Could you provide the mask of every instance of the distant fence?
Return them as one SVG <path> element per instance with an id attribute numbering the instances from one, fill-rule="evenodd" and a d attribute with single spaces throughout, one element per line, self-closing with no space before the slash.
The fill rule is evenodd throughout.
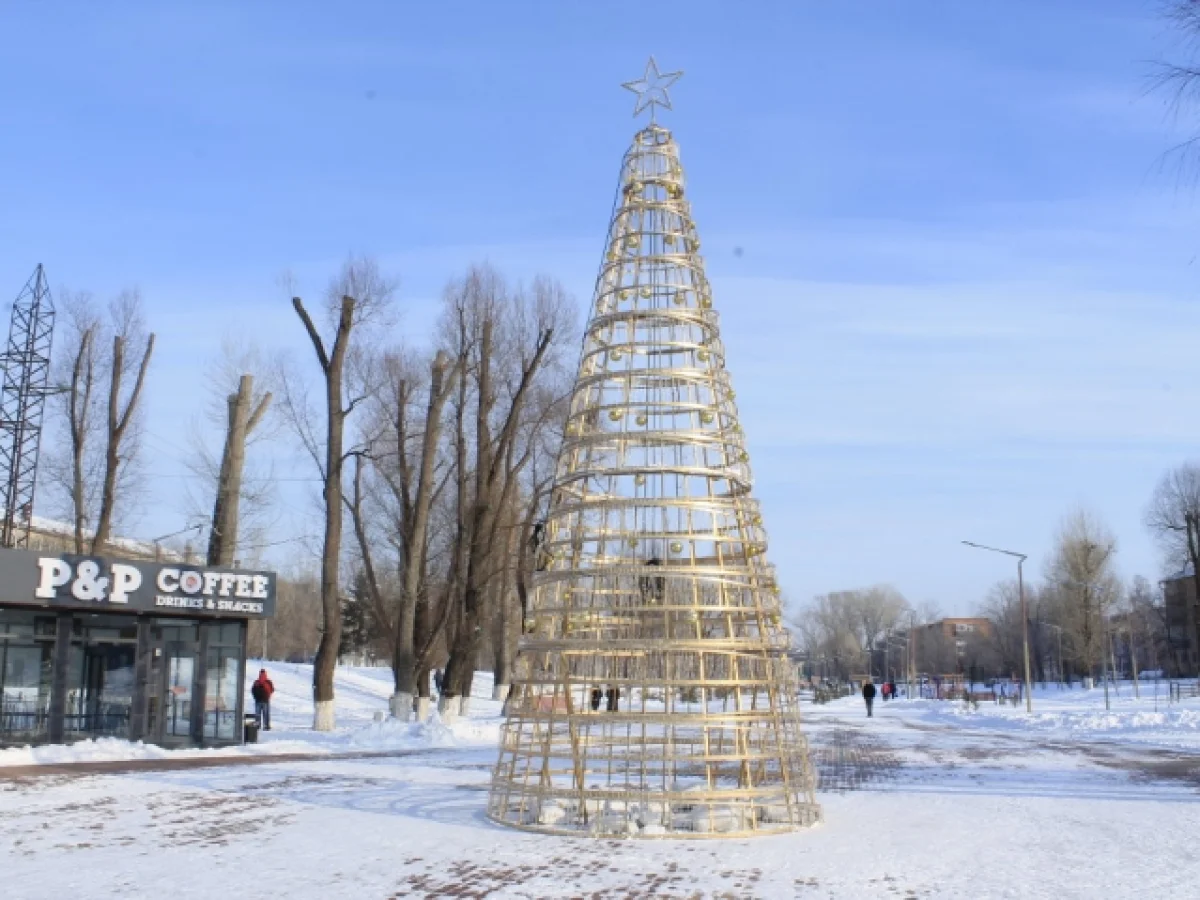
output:
<path id="1" fill-rule="evenodd" d="M 1171 701 L 1178 701 L 1185 699 L 1200 697 L 1200 681 L 1177 681 L 1173 680 L 1169 682 L 1169 692 Z"/>
<path id="2" fill-rule="evenodd" d="M 828 684 L 815 687 L 812 691 L 812 700 L 814 703 L 823 704 L 835 699 L 852 695 L 856 692 L 854 686 L 847 684 Z"/>

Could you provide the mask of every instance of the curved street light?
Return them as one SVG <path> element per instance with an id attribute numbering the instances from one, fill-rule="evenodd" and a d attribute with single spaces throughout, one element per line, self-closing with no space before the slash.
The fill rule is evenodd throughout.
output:
<path id="1" fill-rule="evenodd" d="M 973 548 L 998 553 L 1017 558 L 1019 597 L 1022 623 L 1025 691 L 1027 713 L 1032 713 L 1032 693 L 1028 627 L 1028 619 L 1025 596 L 1023 588 L 1023 563 L 1028 557 L 1024 554 L 980 544 L 964 540 L 963 544 Z"/>

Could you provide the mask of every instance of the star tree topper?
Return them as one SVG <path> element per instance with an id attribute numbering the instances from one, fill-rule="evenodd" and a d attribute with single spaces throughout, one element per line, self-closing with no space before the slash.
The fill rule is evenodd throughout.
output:
<path id="1" fill-rule="evenodd" d="M 655 106 L 661 106 L 668 110 L 672 109 L 667 89 L 675 83 L 682 75 L 682 71 L 664 74 L 659 72 L 655 59 L 651 55 L 641 80 L 624 83 L 622 87 L 638 95 L 634 113 L 635 117 L 641 114 L 645 109 L 649 107 L 651 124 L 655 121 Z"/>

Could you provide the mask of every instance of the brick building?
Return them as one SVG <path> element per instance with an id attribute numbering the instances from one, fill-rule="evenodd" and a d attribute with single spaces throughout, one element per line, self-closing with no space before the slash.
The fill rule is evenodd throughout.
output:
<path id="1" fill-rule="evenodd" d="M 1190 568 L 1165 579 L 1161 582 L 1163 590 L 1165 623 L 1167 644 L 1171 659 L 1169 668 L 1175 674 L 1194 674 L 1200 671 L 1200 604 L 1198 604 L 1195 580 Z"/>

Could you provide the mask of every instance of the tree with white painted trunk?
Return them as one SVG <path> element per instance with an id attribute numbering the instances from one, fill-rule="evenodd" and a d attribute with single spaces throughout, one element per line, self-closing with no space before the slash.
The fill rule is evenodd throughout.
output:
<path id="1" fill-rule="evenodd" d="M 471 269 L 458 290 L 448 293 L 443 329 L 450 346 L 467 350 L 474 418 L 474 461 L 469 485 L 465 478 L 465 431 L 456 433 L 459 460 L 459 503 L 469 488 L 471 497 L 465 522 L 460 522 L 459 568 L 453 600 L 457 605 L 457 620 L 447 668 L 441 706 L 448 715 L 466 712 L 486 619 L 488 590 L 493 578 L 504 577 L 506 541 L 500 539 L 504 510 L 511 505 L 519 474 L 532 454 L 532 446 L 522 446 L 521 437 L 527 403 L 540 375 L 557 362 L 556 353 L 570 329 L 569 299 L 560 286 L 546 279 L 536 279 L 529 291 L 511 291 L 497 273 L 483 266 Z M 456 416 L 465 414 L 461 401 Z"/>
<path id="2" fill-rule="evenodd" d="M 373 366 L 383 380 L 374 390 L 374 416 L 366 453 L 356 457 L 352 492 L 348 507 L 353 524 L 361 567 L 363 589 L 378 625 L 378 635 L 389 643 L 395 690 L 388 703 L 393 717 L 408 719 L 419 694 L 418 677 L 429 651 L 431 636 L 417 630 L 418 611 L 429 590 L 427 583 L 430 520 L 433 503 L 440 492 L 436 472 L 444 407 L 453 390 L 461 366 L 440 350 L 430 362 L 428 382 L 421 381 L 419 367 L 405 352 L 396 350 L 383 354 Z M 382 490 L 376 492 L 376 502 L 368 509 L 364 478 L 368 463 Z M 422 389 L 426 394 L 423 417 L 417 410 Z M 389 579 L 380 572 L 384 569 L 395 569 L 397 576 Z"/>
<path id="3" fill-rule="evenodd" d="M 346 450 L 346 420 L 366 398 L 363 385 L 355 385 L 359 392 L 347 400 L 350 362 L 365 355 L 364 341 L 358 338 L 370 320 L 379 317 L 388 306 L 396 285 L 381 275 L 376 264 L 368 258 L 348 261 L 327 292 L 326 310 L 334 336 L 328 345 L 300 297 L 293 297 L 293 306 L 310 340 L 321 371 L 324 398 L 323 417 L 311 410 L 301 380 L 289 371 L 281 380 L 282 404 L 297 433 L 317 465 L 321 475 L 324 518 L 321 570 L 322 631 L 314 667 L 314 730 L 326 731 L 334 729 L 334 677 L 341 634 L 341 559 L 345 500 L 343 478 L 346 460 L 364 450 L 360 446 Z M 315 424 L 323 418 L 324 429 Z"/>

